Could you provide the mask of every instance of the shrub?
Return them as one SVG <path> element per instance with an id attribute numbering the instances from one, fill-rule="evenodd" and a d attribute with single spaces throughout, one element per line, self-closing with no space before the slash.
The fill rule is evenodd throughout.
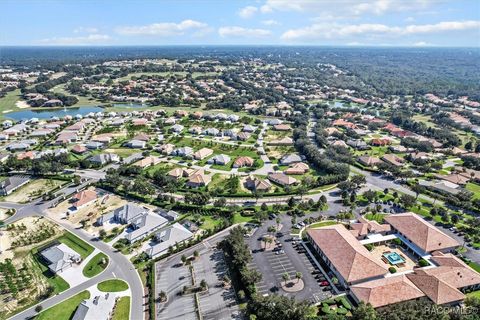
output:
<path id="1" fill-rule="evenodd" d="M 389 272 L 393 274 L 397 272 L 396 268 L 392 266 L 388 268 Z"/>
<path id="2" fill-rule="evenodd" d="M 365 246 L 368 251 L 372 251 L 374 247 L 374 245 L 372 244 L 366 244 Z"/>
<path id="3" fill-rule="evenodd" d="M 418 262 L 419 266 L 421 267 L 425 267 L 431 265 L 424 259 L 420 259 Z"/>

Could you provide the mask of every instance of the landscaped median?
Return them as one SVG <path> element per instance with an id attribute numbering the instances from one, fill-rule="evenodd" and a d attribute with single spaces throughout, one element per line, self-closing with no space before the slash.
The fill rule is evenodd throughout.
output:
<path id="1" fill-rule="evenodd" d="M 109 260 L 107 256 L 103 253 L 99 253 L 93 257 L 86 265 L 83 270 L 83 275 L 86 277 L 91 278 L 101 273 L 107 266 L 109 262 Z"/>
<path id="2" fill-rule="evenodd" d="M 98 291 L 99 290 L 103 292 L 120 292 L 129 289 L 129 287 L 127 283 L 122 280 L 116 279 L 110 279 L 97 284 Z"/>

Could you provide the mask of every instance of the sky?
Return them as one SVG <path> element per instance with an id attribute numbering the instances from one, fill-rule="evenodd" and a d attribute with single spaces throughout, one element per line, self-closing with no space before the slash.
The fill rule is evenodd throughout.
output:
<path id="1" fill-rule="evenodd" d="M 0 45 L 97 45 L 306 45 L 347 46 L 415 46 L 480 47 L 480 0 L 251 0 L 46 0 L 0 0 Z"/>

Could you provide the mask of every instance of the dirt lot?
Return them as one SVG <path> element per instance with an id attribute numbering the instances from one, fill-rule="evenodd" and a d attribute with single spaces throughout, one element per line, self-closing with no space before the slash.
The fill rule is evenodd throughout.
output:
<path id="1" fill-rule="evenodd" d="M 97 200 L 89 203 L 83 207 L 69 214 L 67 220 L 76 226 L 80 226 L 80 222 L 86 220 L 85 230 L 89 232 L 96 232 L 98 228 L 94 227 L 93 224 L 102 214 L 109 212 L 127 203 L 127 201 L 115 195 L 102 190 L 97 190 Z M 67 200 L 62 202 L 56 207 L 49 210 L 49 212 L 57 218 L 65 217 L 71 206 L 70 198 Z"/>
<path id="2" fill-rule="evenodd" d="M 12 311 L 32 304 L 39 300 L 39 295 L 45 294 L 49 285 L 47 279 L 38 267 L 30 252 L 34 248 L 43 245 L 55 237 L 59 236 L 63 231 L 57 226 L 43 218 L 33 217 L 29 217 L 21 220 L 2 232 L 0 236 L 0 263 L 5 264 L 9 262 L 5 259 L 11 259 L 11 263 L 16 271 L 16 275 L 10 274 L 12 281 L 18 290 L 17 296 L 13 298 L 12 294 L 5 290 L 0 296 L 0 320 L 8 317 Z M 8 274 L 2 271 L 0 274 L 0 282 L 7 283 L 5 276 Z"/>
<path id="3" fill-rule="evenodd" d="M 11 194 L 2 199 L 7 202 L 25 203 L 31 201 L 36 198 L 44 194 L 45 194 L 59 186 L 64 185 L 65 181 L 58 180 L 44 179 L 37 179 L 32 181 L 21 187 Z"/>

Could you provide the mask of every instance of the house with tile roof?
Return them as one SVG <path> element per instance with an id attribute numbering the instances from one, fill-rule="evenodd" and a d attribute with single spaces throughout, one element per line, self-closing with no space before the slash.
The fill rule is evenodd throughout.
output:
<path id="1" fill-rule="evenodd" d="M 206 175 L 204 171 L 201 168 L 190 175 L 186 184 L 187 186 L 195 188 L 206 186 L 211 182 L 211 177 L 210 175 Z"/>
<path id="2" fill-rule="evenodd" d="M 249 167 L 253 166 L 254 162 L 253 158 L 246 156 L 241 156 L 236 159 L 233 164 L 233 168 Z"/>
<path id="3" fill-rule="evenodd" d="M 97 193 L 93 190 L 87 190 L 89 189 L 78 192 L 72 198 L 72 207 L 77 210 L 96 200 L 97 198 Z"/>

